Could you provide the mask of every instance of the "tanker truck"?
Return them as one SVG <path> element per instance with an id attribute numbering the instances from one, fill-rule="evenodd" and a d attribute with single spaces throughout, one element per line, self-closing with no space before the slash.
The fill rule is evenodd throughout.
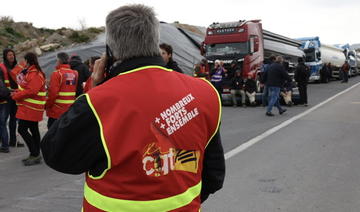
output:
<path id="1" fill-rule="evenodd" d="M 349 77 L 350 77 L 354 76 L 358 74 L 357 63 L 356 55 L 356 51 L 351 49 L 349 44 L 341 45 L 343 44 L 336 44 L 335 47 L 342 48 L 345 55 L 346 61 L 348 61 L 348 63 L 350 67 L 349 73 Z"/>
<path id="2" fill-rule="evenodd" d="M 339 79 L 340 77 L 340 70 L 346 59 L 345 57 L 344 50 L 335 46 L 327 45 L 321 43 L 319 37 L 309 37 L 305 38 L 298 38 L 302 43 L 301 47 L 305 54 L 305 63 L 310 69 L 310 76 L 309 80 L 317 82 L 321 80 L 320 70 L 322 69 L 325 64 L 331 63 L 332 67 L 332 75 L 331 77 Z"/>
<path id="3" fill-rule="evenodd" d="M 257 82 L 257 91 L 256 98 L 258 102 L 261 98 L 261 90 L 259 80 L 259 73 L 265 59 L 269 58 L 272 55 L 280 55 L 284 57 L 285 61 L 289 62 L 290 68 L 290 72 L 293 72 L 297 63 L 298 57 L 304 57 L 304 53 L 299 47 L 301 46 L 301 42 L 290 38 L 267 31 L 262 29 L 262 25 L 261 20 L 239 20 L 241 21 L 222 23 L 214 23 L 209 26 L 206 31 L 206 35 L 201 47 L 201 54 L 207 59 L 210 71 L 213 67 L 215 60 L 219 60 L 223 61 L 226 69 L 229 68 L 231 61 L 237 61 L 237 67 L 241 69 L 242 77 L 252 76 Z M 225 83 L 223 89 L 222 95 L 224 104 L 231 100 L 229 85 Z M 298 96 L 297 91 L 295 91 L 294 95 Z"/>

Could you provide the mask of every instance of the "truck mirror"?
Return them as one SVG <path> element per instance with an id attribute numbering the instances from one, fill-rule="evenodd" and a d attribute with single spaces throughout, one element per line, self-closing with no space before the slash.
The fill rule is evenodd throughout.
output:
<path id="1" fill-rule="evenodd" d="M 321 52 L 318 52 L 316 53 L 317 59 L 321 59 Z"/>
<path id="2" fill-rule="evenodd" d="M 250 49 L 250 54 L 254 53 L 255 51 L 255 42 L 254 37 L 250 37 L 250 43 L 249 41 Z"/>

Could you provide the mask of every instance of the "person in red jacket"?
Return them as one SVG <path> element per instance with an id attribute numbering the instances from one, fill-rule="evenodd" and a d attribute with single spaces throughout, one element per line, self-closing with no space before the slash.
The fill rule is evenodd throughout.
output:
<path id="1" fill-rule="evenodd" d="M 94 87 L 93 84 L 93 82 L 92 77 L 89 77 L 85 84 L 83 90 L 84 88 L 84 93 L 88 92 L 88 91 Z M 92 57 L 91 57 L 89 61 L 89 70 L 92 74 L 93 73 L 94 65 L 96 60 L 100 59 L 100 57 L 96 56 Z"/>
<path id="2" fill-rule="evenodd" d="M 18 108 L 16 116 L 19 120 L 18 132 L 22 137 L 26 144 L 30 152 L 30 156 L 22 160 L 23 164 L 26 166 L 38 164 L 41 162 L 40 149 L 40 134 L 38 124 L 43 118 L 44 108 L 46 102 L 45 79 L 45 75 L 39 65 L 37 57 L 35 53 L 30 52 L 24 55 L 25 61 L 21 61 L 12 71 L 11 74 L 16 78 L 19 88 L 11 93 L 11 98 L 16 101 Z"/>
<path id="3" fill-rule="evenodd" d="M 69 58 L 68 54 L 62 52 L 57 54 L 57 63 L 56 70 L 52 74 L 50 80 L 50 85 L 48 91 L 48 98 L 45 105 L 46 111 L 47 116 L 49 117 L 47 125 L 49 129 L 54 121 L 60 117 L 63 113 L 67 111 L 76 98 L 76 91 L 78 79 L 78 72 L 74 70 L 70 69 L 70 65 L 68 63 Z"/>
<path id="4" fill-rule="evenodd" d="M 0 67 L 4 74 L 5 83 L 6 87 L 13 90 L 18 88 L 16 81 L 16 79 L 13 79 L 10 75 L 11 70 L 17 65 L 16 55 L 14 51 L 14 50 L 7 48 L 3 50 L 3 63 L 0 63 Z M 12 147 L 24 147 L 24 144 L 19 142 L 16 135 L 17 121 L 16 116 L 17 106 L 15 101 L 10 98 L 6 100 L 8 105 L 8 113 L 9 119 L 8 123 L 9 131 L 9 145 Z"/>

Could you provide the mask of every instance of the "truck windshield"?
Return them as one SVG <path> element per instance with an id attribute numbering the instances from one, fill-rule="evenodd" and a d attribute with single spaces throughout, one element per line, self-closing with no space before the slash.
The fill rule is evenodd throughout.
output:
<path id="1" fill-rule="evenodd" d="M 315 53 L 315 49 L 313 48 L 309 48 L 311 49 L 306 49 L 304 50 L 306 58 L 305 56 L 305 62 L 312 62 L 316 60 Z"/>
<path id="2" fill-rule="evenodd" d="M 226 55 L 233 54 L 248 54 L 249 52 L 249 46 L 248 42 L 243 42 L 239 43 L 229 43 L 215 44 L 207 45 L 206 48 L 206 56 Z"/>

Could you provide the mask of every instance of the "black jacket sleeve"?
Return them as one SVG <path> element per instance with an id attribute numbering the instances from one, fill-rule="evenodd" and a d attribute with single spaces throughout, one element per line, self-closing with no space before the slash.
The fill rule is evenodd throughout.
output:
<path id="1" fill-rule="evenodd" d="M 203 202 L 207 199 L 210 194 L 214 193 L 222 188 L 225 176 L 225 160 L 223 148 L 221 142 L 220 132 L 218 131 L 210 142 L 205 150 L 203 165 L 202 179 L 201 202 Z"/>
<path id="2" fill-rule="evenodd" d="M 53 124 L 44 137 L 41 142 L 41 148 L 44 159 L 47 165 L 60 172 L 71 174 L 80 174 L 89 171 L 91 175 L 96 176 L 101 175 L 102 171 L 106 169 L 107 165 L 107 158 L 100 136 L 100 128 L 96 119 L 91 109 L 87 103 L 85 96 L 80 96 L 75 102 L 66 113 L 65 113 L 56 121 Z"/>

